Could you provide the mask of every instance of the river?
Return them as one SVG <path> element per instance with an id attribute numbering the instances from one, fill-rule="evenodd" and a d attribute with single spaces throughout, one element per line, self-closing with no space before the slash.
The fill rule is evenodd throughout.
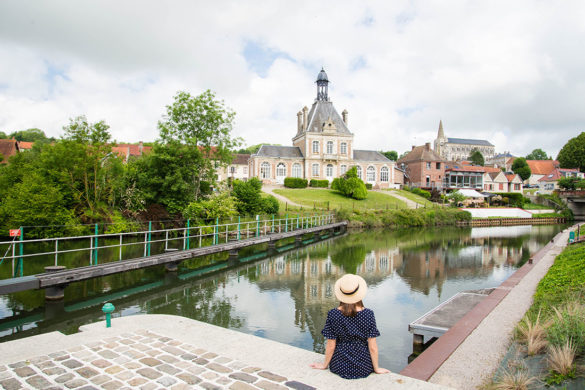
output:
<path id="1" fill-rule="evenodd" d="M 45 305 L 43 291 L 30 291 L 0 296 L 0 342 L 50 331 L 77 332 L 78 326 L 104 319 L 100 309 L 105 301 L 112 302 L 116 308 L 115 316 L 137 315 L 142 313 L 179 315 L 318 352 L 324 352 L 324 341 L 321 333 L 328 311 L 337 305 L 333 292 L 335 279 L 348 272 L 361 274 L 370 286 L 363 304 L 374 310 L 381 335 L 378 340 L 381 365 L 396 372 L 405 367 L 412 352 L 412 336 L 408 331 L 408 324 L 437 305 L 461 291 L 497 286 L 562 229 L 564 225 L 477 228 L 460 228 L 402 229 L 398 231 L 379 230 L 356 232 L 310 244 L 302 248 L 286 250 L 271 257 L 262 257 L 262 247 L 242 253 L 243 261 L 236 265 L 227 263 L 222 256 L 193 259 L 182 263 L 177 274 L 167 273 L 162 266 L 72 284 L 66 288 L 64 302 Z"/>

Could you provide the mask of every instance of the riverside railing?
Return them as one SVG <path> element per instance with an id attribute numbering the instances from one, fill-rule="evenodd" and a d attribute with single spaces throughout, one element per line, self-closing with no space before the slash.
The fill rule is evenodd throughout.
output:
<path id="1" fill-rule="evenodd" d="M 12 267 L 11 277 L 24 276 L 24 260 L 43 256 L 54 257 L 53 266 L 59 266 L 59 259 L 67 254 L 88 252 L 88 266 L 99 265 L 99 250 L 118 248 L 117 255 L 117 261 L 123 261 L 123 248 L 133 246 L 143 246 L 142 256 L 146 257 L 150 256 L 152 245 L 159 243 L 164 246 L 164 252 L 194 249 L 206 246 L 252 238 L 276 233 L 287 232 L 330 224 L 336 221 L 333 214 L 306 216 L 287 216 L 279 218 L 273 216 L 263 219 L 258 215 L 252 220 L 243 220 L 238 215 L 237 222 L 221 223 L 217 218 L 214 224 L 191 226 L 189 219 L 184 227 L 152 230 L 152 222 L 148 222 L 148 230 L 117 233 L 99 233 L 99 224 L 95 225 L 95 234 L 88 235 L 24 240 L 24 229 L 19 229 L 19 236 L 15 237 L 13 241 L 6 241 L 0 242 L 0 247 L 5 256 L 0 259 L 0 265 L 6 261 L 11 261 Z M 79 248 L 69 249 L 63 249 L 65 243 L 80 242 L 89 243 Z M 38 251 L 25 251 L 32 246 L 46 248 Z M 134 242 L 127 242 L 132 237 Z M 116 244 L 111 243 L 116 238 Z M 104 241 L 111 242 L 104 245 Z M 52 250 L 45 250 L 48 246 Z"/>

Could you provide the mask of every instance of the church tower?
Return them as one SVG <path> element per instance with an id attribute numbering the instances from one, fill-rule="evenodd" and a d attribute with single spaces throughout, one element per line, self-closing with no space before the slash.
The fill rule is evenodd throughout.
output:
<path id="1" fill-rule="evenodd" d="M 445 158 L 444 154 L 445 152 L 444 147 L 447 142 L 447 138 L 444 133 L 443 127 L 442 120 L 440 120 L 437 138 L 435 139 L 434 144 L 434 150 L 437 154 L 443 158 Z"/>

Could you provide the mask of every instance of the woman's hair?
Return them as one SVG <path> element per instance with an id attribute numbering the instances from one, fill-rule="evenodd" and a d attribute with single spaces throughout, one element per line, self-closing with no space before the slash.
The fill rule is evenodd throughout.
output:
<path id="1" fill-rule="evenodd" d="M 341 311 L 344 316 L 353 317 L 357 314 L 358 311 L 357 308 L 364 308 L 363 303 L 361 300 L 357 302 L 352 304 L 340 302 Z"/>

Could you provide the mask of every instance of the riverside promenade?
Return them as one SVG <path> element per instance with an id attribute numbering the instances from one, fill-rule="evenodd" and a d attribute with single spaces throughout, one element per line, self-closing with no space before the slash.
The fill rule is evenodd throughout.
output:
<path id="1" fill-rule="evenodd" d="M 105 321 L 82 326 L 79 333 L 70 335 L 54 332 L 0 344 L 0 385 L 5 389 L 142 389 L 146 390 L 165 389 L 180 390 L 184 389 L 279 390 L 296 389 L 300 390 L 323 389 L 413 389 L 437 390 L 450 388 L 391 373 L 383 375 L 372 374 L 368 378 L 357 380 L 345 380 L 327 371 L 311 369 L 308 364 L 323 360 L 323 355 L 284 344 L 178 316 L 162 315 L 136 315 L 112 319 L 112 328 L 106 328 Z"/>

